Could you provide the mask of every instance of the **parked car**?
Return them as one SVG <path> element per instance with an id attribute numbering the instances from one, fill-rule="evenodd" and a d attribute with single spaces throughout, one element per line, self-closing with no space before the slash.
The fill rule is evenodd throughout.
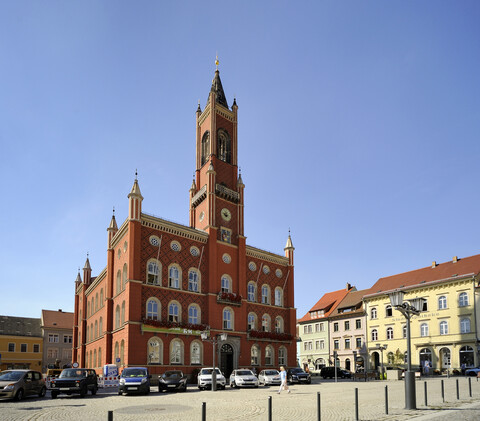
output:
<path id="1" fill-rule="evenodd" d="M 6 370 L 0 372 L 0 397 L 5 398 L 13 398 L 17 400 L 22 400 L 25 396 L 36 395 L 40 397 L 45 397 L 46 389 L 45 381 L 41 373 L 37 371 L 17 369 L 19 370 Z"/>
<path id="2" fill-rule="evenodd" d="M 311 376 L 308 372 L 307 374 L 303 369 L 296 367 L 298 368 L 292 368 L 287 370 L 287 382 L 291 384 L 292 383 L 303 383 L 310 384 L 311 382 Z"/>
<path id="3" fill-rule="evenodd" d="M 259 384 L 258 380 L 254 373 L 249 369 L 235 369 L 231 374 L 229 380 L 230 386 L 235 388 L 251 386 L 257 388 Z"/>
<path id="4" fill-rule="evenodd" d="M 471 368 L 466 370 L 465 373 L 466 376 L 478 376 L 478 374 L 480 371 L 480 367 L 476 367 L 478 368 Z"/>
<path id="5" fill-rule="evenodd" d="M 83 399 L 87 394 L 89 390 L 93 396 L 96 394 L 98 389 L 97 376 L 95 371 L 91 369 L 79 368 L 67 368 L 69 369 L 64 369 L 58 378 L 52 380 L 50 386 L 52 399 L 56 399 L 59 394 L 68 394 L 66 395 L 79 394 Z"/>
<path id="6" fill-rule="evenodd" d="M 267 386 L 272 385 L 280 385 L 281 383 L 280 373 L 276 370 L 270 370 L 272 369 L 268 370 L 262 370 L 258 376 L 259 384 Z"/>
<path id="7" fill-rule="evenodd" d="M 212 376 L 213 368 L 202 368 L 198 375 L 198 388 L 202 390 L 206 388 L 212 388 Z M 218 388 L 225 389 L 226 379 L 218 368 L 215 368 L 216 376 L 216 383 Z"/>
<path id="8" fill-rule="evenodd" d="M 187 378 L 182 371 L 178 370 L 171 370 L 165 372 L 159 379 L 159 392 L 164 391 L 178 391 L 185 392 L 187 389 Z"/>
<path id="9" fill-rule="evenodd" d="M 124 393 L 141 393 L 146 394 L 150 393 L 150 382 L 151 376 L 147 368 L 143 367 L 128 367 L 123 369 L 120 377 L 119 384 L 118 394 L 121 395 Z"/>
<path id="10" fill-rule="evenodd" d="M 58 378 L 62 371 L 62 369 L 58 368 L 54 368 L 52 369 L 47 369 L 46 378 L 45 380 L 47 389 L 49 389 L 51 380 Z"/>
<path id="11" fill-rule="evenodd" d="M 323 367 L 320 372 L 320 376 L 324 378 L 324 379 L 329 378 L 335 378 L 335 369 L 336 367 L 337 374 L 337 378 L 350 378 L 352 377 L 352 373 L 346 370 L 342 369 L 338 367 L 330 366 L 326 367 Z"/>

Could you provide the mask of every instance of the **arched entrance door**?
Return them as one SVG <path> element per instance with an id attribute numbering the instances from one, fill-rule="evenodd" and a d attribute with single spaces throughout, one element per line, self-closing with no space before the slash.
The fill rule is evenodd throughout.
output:
<path id="1" fill-rule="evenodd" d="M 347 371 L 351 371 L 351 363 L 349 358 L 348 358 L 346 359 L 345 360 L 345 368 Z"/>
<path id="2" fill-rule="evenodd" d="M 376 370 L 377 370 L 380 364 L 380 360 L 379 353 L 377 352 L 373 352 L 371 356 L 373 368 Z"/>
<path id="3" fill-rule="evenodd" d="M 234 354 L 233 347 L 229 344 L 223 344 L 220 351 L 220 369 L 227 379 L 233 370 Z"/>
<path id="4" fill-rule="evenodd" d="M 423 373 L 425 374 L 429 374 L 429 368 L 432 367 L 432 354 L 431 350 L 427 348 L 422 348 L 419 355 L 420 359 L 420 369 L 421 367 Z"/>
<path id="5" fill-rule="evenodd" d="M 449 349 L 447 348 L 442 348 L 439 353 L 441 361 L 441 365 L 442 369 L 448 369 L 450 368 L 451 360 L 451 354 Z"/>

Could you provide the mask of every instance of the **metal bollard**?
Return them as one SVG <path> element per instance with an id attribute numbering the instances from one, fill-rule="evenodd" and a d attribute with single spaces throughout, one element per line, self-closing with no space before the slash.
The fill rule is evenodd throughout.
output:
<path id="1" fill-rule="evenodd" d="M 441 391 L 442 401 L 445 402 L 444 389 L 444 382 L 442 378 L 441 383 Z"/>
<path id="2" fill-rule="evenodd" d="M 427 397 L 427 383 L 425 380 L 424 385 L 424 393 L 425 397 L 424 398 L 425 402 L 425 406 L 428 406 Z"/>
<path id="3" fill-rule="evenodd" d="M 202 421 L 206 421 L 206 402 L 203 402 L 202 405 Z"/>
<path id="4" fill-rule="evenodd" d="M 358 421 L 359 419 L 358 401 L 358 388 L 355 388 L 355 420 Z"/>
<path id="5" fill-rule="evenodd" d="M 272 398 L 273 397 L 269 396 L 268 401 L 268 420 L 271 421 L 272 421 Z"/>
<path id="6" fill-rule="evenodd" d="M 321 421 L 321 407 L 320 392 L 317 392 L 317 421 Z"/>
<path id="7" fill-rule="evenodd" d="M 472 392 L 471 381 L 471 377 L 468 378 L 469 388 L 469 396 L 472 397 Z"/>
<path id="8" fill-rule="evenodd" d="M 108 421 L 113 421 L 113 411 L 108 411 Z"/>
<path id="9" fill-rule="evenodd" d="M 385 386 L 385 414 L 389 415 L 388 414 L 388 386 Z"/>
<path id="10" fill-rule="evenodd" d="M 461 399 L 459 397 L 459 381 L 460 380 L 456 379 L 456 384 L 457 400 Z"/>

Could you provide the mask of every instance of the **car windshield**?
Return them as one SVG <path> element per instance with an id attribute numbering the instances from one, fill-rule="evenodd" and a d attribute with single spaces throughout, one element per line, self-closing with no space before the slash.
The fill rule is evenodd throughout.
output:
<path id="1" fill-rule="evenodd" d="M 15 371 L 2 371 L 4 372 L 0 372 L 0 381 L 17 381 L 22 378 L 25 374 L 25 372 Z"/>
<path id="2" fill-rule="evenodd" d="M 59 378 L 82 378 L 87 377 L 88 374 L 87 371 L 78 369 L 64 369 L 60 375 Z"/>
<path id="3" fill-rule="evenodd" d="M 236 374 L 240 376 L 251 375 L 253 375 L 253 373 L 249 370 L 237 370 Z"/>
<path id="4" fill-rule="evenodd" d="M 125 378 L 140 377 L 146 377 L 147 375 L 147 370 L 145 369 L 124 369 L 121 375 L 121 377 Z"/>
<path id="5" fill-rule="evenodd" d="M 273 370 L 267 370 L 266 372 L 265 370 L 265 375 L 272 376 L 280 374 L 277 372 L 279 371 Z"/>
<path id="6" fill-rule="evenodd" d="M 299 368 L 295 368 L 290 371 L 293 373 L 303 373 L 303 370 Z"/>
<path id="7" fill-rule="evenodd" d="M 169 379 L 181 378 L 183 377 L 183 373 L 180 371 L 167 371 L 161 376 L 164 378 L 171 378 Z"/>
<path id="8" fill-rule="evenodd" d="M 214 369 L 202 369 L 201 374 L 204 375 L 211 375 L 213 370 Z M 217 367 L 215 371 L 218 374 L 216 375 L 221 374 L 219 369 Z"/>

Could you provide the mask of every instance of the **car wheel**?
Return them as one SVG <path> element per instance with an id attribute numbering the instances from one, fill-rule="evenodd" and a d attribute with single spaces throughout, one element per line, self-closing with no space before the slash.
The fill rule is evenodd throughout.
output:
<path id="1" fill-rule="evenodd" d="M 23 399 L 24 395 L 24 391 L 23 389 L 19 389 L 16 394 L 15 396 L 15 400 L 19 401 Z"/>
<path id="2" fill-rule="evenodd" d="M 118 391 L 118 395 L 123 395 L 123 392 L 122 391 Z"/>
<path id="3" fill-rule="evenodd" d="M 96 395 L 97 393 L 97 389 L 98 389 L 96 385 L 95 385 L 91 391 L 92 396 L 93 395 Z"/>
<path id="4" fill-rule="evenodd" d="M 235 386 L 236 386 L 234 382 L 231 382 L 230 385 L 231 388 L 235 388 Z"/>
<path id="5" fill-rule="evenodd" d="M 46 394 L 46 387 L 44 386 L 39 393 L 39 397 L 44 397 Z"/>
<path id="6" fill-rule="evenodd" d="M 185 384 L 181 390 L 181 392 L 186 392 L 187 390 L 187 385 Z"/>
<path id="7" fill-rule="evenodd" d="M 54 391 L 52 391 L 51 394 L 52 399 L 56 399 L 58 395 L 58 392 Z"/>
<path id="8" fill-rule="evenodd" d="M 222 388 L 220 389 L 225 390 L 226 386 L 227 385 L 224 385 L 220 387 Z"/>
<path id="9" fill-rule="evenodd" d="M 80 391 L 80 397 L 83 398 L 85 397 L 88 391 L 86 386 L 83 386 Z"/>
<path id="10" fill-rule="evenodd" d="M 307 382 L 307 384 L 311 384 L 311 379 L 308 379 Z"/>
<path id="11" fill-rule="evenodd" d="M 199 391 L 200 390 L 203 390 L 201 386 L 198 386 Z"/>

